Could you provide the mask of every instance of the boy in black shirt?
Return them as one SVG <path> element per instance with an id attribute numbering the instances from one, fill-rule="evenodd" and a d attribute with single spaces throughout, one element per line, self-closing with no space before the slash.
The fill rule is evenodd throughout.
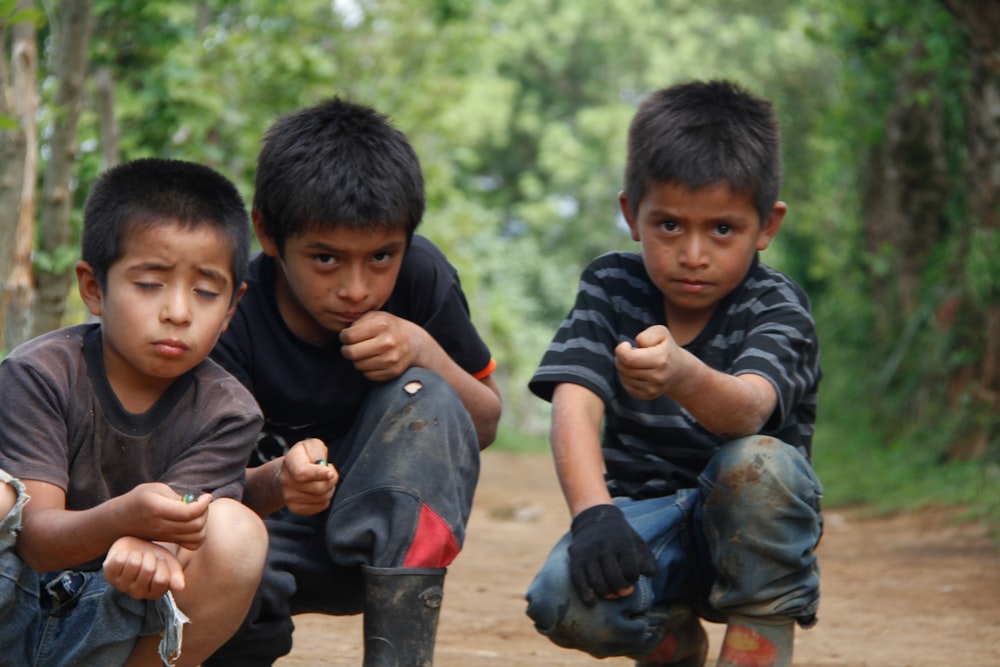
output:
<path id="1" fill-rule="evenodd" d="M 413 234 L 425 210 L 420 162 L 405 136 L 375 110 L 335 98 L 280 118 L 268 132 L 258 161 L 252 217 L 263 252 L 252 261 L 248 292 L 213 355 L 254 393 L 265 415 L 264 434 L 249 465 L 246 501 L 266 518 L 271 544 L 260 592 L 243 628 L 208 664 L 240 666 L 268 665 L 291 649 L 293 613 L 364 614 L 366 666 L 392 655 L 398 665 L 430 665 L 445 569 L 461 548 L 479 470 L 479 449 L 492 443 L 501 408 L 490 352 L 474 328 L 456 272 L 429 239 Z"/>

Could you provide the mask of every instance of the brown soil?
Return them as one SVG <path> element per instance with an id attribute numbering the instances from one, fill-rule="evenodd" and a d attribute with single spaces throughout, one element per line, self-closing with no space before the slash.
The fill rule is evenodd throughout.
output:
<path id="1" fill-rule="evenodd" d="M 937 509 L 889 517 L 871 517 L 858 510 L 827 510 L 825 535 L 820 550 L 823 595 L 817 627 L 796 635 L 796 666 L 800 667 L 1000 667 L 1000 553 L 981 525 L 957 520 L 956 510 Z M 435 661 L 437 667 L 585 666 L 632 667 L 627 659 L 596 660 L 583 653 L 559 648 L 535 632 L 524 612 L 523 592 L 553 544 L 568 526 L 568 516 L 547 455 L 518 455 L 488 450 L 484 455 L 482 476 L 464 551 L 448 570 Z M 360 617 L 297 616 L 293 652 L 276 664 L 280 667 L 356 667 L 362 664 L 361 621 Z M 708 667 L 714 665 L 723 630 L 721 625 L 707 624 L 711 645 Z"/>

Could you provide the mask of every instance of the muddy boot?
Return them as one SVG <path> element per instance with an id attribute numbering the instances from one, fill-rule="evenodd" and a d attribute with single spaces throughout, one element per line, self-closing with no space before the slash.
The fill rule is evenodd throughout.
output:
<path id="1" fill-rule="evenodd" d="M 362 566 L 365 583 L 365 604 L 363 622 L 365 640 L 364 667 L 432 667 L 438 619 L 443 592 L 445 568 L 378 568 Z"/>
<path id="2" fill-rule="evenodd" d="M 794 620 L 789 618 L 754 618 L 743 616 L 730 616 L 717 667 L 791 667 L 793 650 Z"/>
<path id="3" fill-rule="evenodd" d="M 663 639 L 653 652 L 637 660 L 634 667 L 704 667 L 708 650 L 708 637 L 696 614 L 689 609 L 680 609 L 672 612 L 667 622 L 667 629 Z"/>

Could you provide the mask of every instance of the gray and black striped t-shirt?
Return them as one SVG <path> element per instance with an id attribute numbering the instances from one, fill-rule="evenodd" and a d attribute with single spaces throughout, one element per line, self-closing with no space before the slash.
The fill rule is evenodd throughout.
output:
<path id="1" fill-rule="evenodd" d="M 638 400 L 624 391 L 614 366 L 614 348 L 624 340 L 634 340 L 638 333 L 655 324 L 667 324 L 661 294 L 648 277 L 640 254 L 619 252 L 599 256 L 583 271 L 575 304 L 554 337 L 529 385 L 532 392 L 549 401 L 557 384 L 568 382 L 586 387 L 603 399 L 606 409 L 603 443 L 608 485 L 613 496 L 655 497 L 696 486 L 697 476 L 724 440 L 706 430 L 682 407 L 669 398 Z M 821 375 L 816 331 L 806 294 L 789 277 L 755 260 L 743 282 L 721 302 L 703 331 L 684 347 L 714 369 L 734 375 L 753 373 L 768 379 L 776 389 L 779 404 L 762 431 L 799 448 L 808 457 L 815 424 L 818 385 Z"/>

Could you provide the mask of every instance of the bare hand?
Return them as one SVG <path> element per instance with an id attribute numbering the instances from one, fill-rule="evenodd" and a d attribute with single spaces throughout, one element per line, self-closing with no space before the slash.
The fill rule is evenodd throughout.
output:
<path id="1" fill-rule="evenodd" d="M 163 483 L 156 482 L 139 485 L 114 500 L 118 505 L 120 525 L 123 533 L 150 541 L 173 543 L 187 549 L 196 550 L 205 541 L 208 510 L 212 498 L 211 494 L 202 494 L 192 502 L 184 502 L 182 496 Z"/>
<path id="2" fill-rule="evenodd" d="M 636 347 L 624 341 L 615 348 L 615 361 L 623 387 L 631 395 L 642 400 L 651 400 L 664 395 L 678 372 L 676 365 L 679 348 L 667 328 L 662 325 L 654 325 L 636 335 Z"/>
<path id="3" fill-rule="evenodd" d="M 181 563 L 175 555 L 162 546 L 140 538 L 126 536 L 120 538 L 113 543 L 104 561 L 103 568 L 106 581 L 117 589 L 137 599 L 159 599 L 169 590 L 180 591 L 185 588 L 185 579 Z"/>
<path id="4" fill-rule="evenodd" d="M 418 353 L 419 334 L 422 330 L 411 322 L 382 311 L 371 311 L 340 332 L 343 354 L 369 380 L 382 382 L 392 380 L 398 377 L 415 363 Z"/>
<path id="5" fill-rule="evenodd" d="M 327 447 L 320 439 L 312 438 L 296 443 L 283 458 L 278 479 L 285 503 L 291 512 L 302 515 L 311 515 L 322 511 L 329 505 L 339 479 L 339 474 L 332 464 L 327 463 Z"/>

